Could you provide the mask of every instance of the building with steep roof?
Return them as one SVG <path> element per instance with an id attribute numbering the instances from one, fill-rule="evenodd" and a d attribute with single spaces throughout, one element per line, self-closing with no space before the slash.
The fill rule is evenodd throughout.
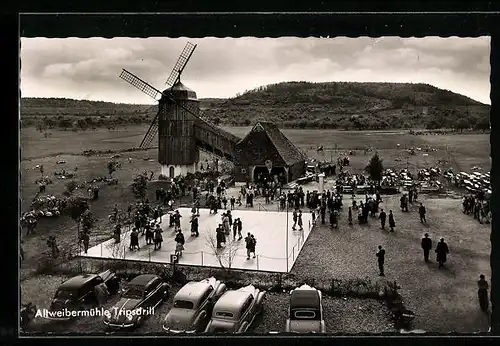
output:
<path id="1" fill-rule="evenodd" d="M 237 142 L 234 156 L 235 176 L 235 182 L 253 182 L 264 176 L 278 176 L 285 183 L 295 180 L 301 177 L 305 174 L 305 156 L 279 129 L 274 123 L 260 121 L 256 124 L 246 136 Z"/>

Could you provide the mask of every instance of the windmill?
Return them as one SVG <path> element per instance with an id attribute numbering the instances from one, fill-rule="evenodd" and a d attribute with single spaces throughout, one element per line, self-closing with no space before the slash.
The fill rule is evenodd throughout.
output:
<path id="1" fill-rule="evenodd" d="M 140 144 L 140 148 L 146 149 L 150 148 L 152 142 L 157 135 L 159 140 L 158 151 L 158 161 L 162 166 L 162 174 L 172 178 L 178 175 L 184 175 L 189 172 L 194 172 L 196 164 L 199 160 L 199 153 L 196 147 L 194 132 L 195 118 L 201 118 L 199 104 L 196 93 L 182 84 L 180 80 L 181 75 L 197 45 L 188 42 L 179 57 L 165 83 L 167 87 L 163 92 L 159 90 L 127 70 L 123 69 L 119 77 L 159 102 L 158 111 Z"/>

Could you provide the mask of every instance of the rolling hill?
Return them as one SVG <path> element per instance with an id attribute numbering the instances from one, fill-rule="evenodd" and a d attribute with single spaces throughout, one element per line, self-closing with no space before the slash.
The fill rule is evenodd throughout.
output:
<path id="1" fill-rule="evenodd" d="M 461 95 L 426 84 L 330 82 L 326 83 L 286 82 L 260 87 L 229 99 L 201 99 L 201 107 L 205 116 L 215 123 L 222 125 L 247 126 L 258 120 L 274 121 L 284 127 L 313 128 L 361 129 L 431 128 L 454 128 L 463 129 L 470 128 L 485 129 L 489 128 L 489 106 Z M 21 103 L 21 114 L 24 126 L 72 127 L 98 127 L 150 122 L 156 111 L 156 106 L 144 105 L 118 104 L 107 102 L 53 98 L 22 98 Z"/>

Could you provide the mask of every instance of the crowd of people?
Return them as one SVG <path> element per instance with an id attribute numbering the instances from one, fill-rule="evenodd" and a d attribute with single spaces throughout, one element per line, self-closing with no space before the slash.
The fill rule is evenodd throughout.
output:
<path id="1" fill-rule="evenodd" d="M 490 203 L 480 196 L 476 194 L 477 195 L 468 195 L 463 197 L 462 202 L 463 209 L 463 213 L 467 215 L 471 215 L 472 213 L 474 219 L 479 221 L 480 224 L 487 223 L 491 223 L 491 214 Z"/>

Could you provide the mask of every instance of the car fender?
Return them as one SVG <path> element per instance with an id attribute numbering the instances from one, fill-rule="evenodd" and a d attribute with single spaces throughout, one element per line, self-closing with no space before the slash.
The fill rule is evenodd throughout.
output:
<path id="1" fill-rule="evenodd" d="M 257 295 L 256 299 L 256 303 L 257 305 L 261 305 L 265 296 L 265 292 L 259 292 Z"/>
<path id="2" fill-rule="evenodd" d="M 109 269 L 107 270 L 102 272 L 97 275 L 102 278 L 105 283 L 112 279 L 116 277 L 115 273 L 114 273 Z"/>
<path id="3" fill-rule="evenodd" d="M 212 323 L 212 321 L 211 319 L 204 330 L 205 333 L 208 333 Z"/>
<path id="4" fill-rule="evenodd" d="M 241 325 L 237 332 L 235 333 L 245 333 L 247 331 L 249 324 L 247 321 L 244 321 Z"/>
<path id="5" fill-rule="evenodd" d="M 220 283 L 219 286 L 218 286 L 214 296 L 218 298 L 219 297 L 225 292 L 227 288 L 225 284 L 224 283 Z"/>
<path id="6" fill-rule="evenodd" d="M 201 323 L 205 318 L 207 315 L 207 314 L 206 310 L 202 310 L 196 317 L 193 322 L 192 324 L 195 328 L 196 327 L 199 325 L 201 326 L 202 325 Z"/>

